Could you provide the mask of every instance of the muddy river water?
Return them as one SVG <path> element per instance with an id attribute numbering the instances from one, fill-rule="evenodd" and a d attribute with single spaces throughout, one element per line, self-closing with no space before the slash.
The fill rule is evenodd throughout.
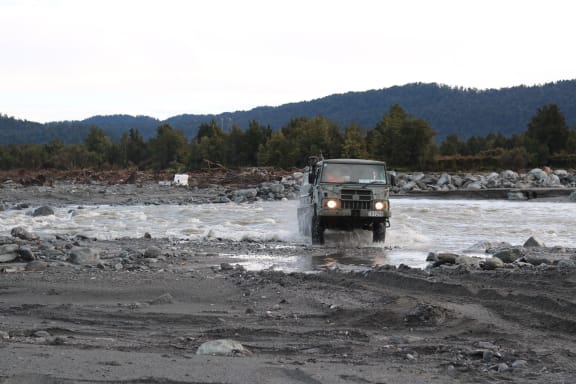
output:
<path id="1" fill-rule="evenodd" d="M 341 264 L 405 264 L 415 267 L 424 267 L 428 252 L 455 252 L 481 256 L 484 252 L 483 242 L 507 242 L 513 245 L 520 245 L 531 236 L 536 236 L 548 246 L 576 247 L 572 225 L 576 216 L 576 204 L 563 202 L 484 200 L 453 200 L 398 198 L 391 202 L 393 214 L 384 245 L 374 246 L 371 242 L 371 234 L 364 231 L 350 233 L 326 232 L 326 246 Z M 296 215 L 297 201 L 275 202 L 173 205 L 67 206 L 55 209 L 55 215 L 36 217 L 31 216 L 32 209 L 0 211 L 0 236 L 9 236 L 12 228 L 21 226 L 41 237 L 59 234 L 74 235 L 78 234 L 104 240 L 110 240 L 123 237 L 142 237 L 147 233 L 154 237 L 166 237 L 185 240 L 212 238 L 259 241 L 278 241 L 278 247 L 301 247 L 309 241 L 298 233 Z M 272 257 L 240 255 L 247 268 L 257 269 L 277 265 L 286 270 L 307 270 L 309 261 L 295 257 L 276 260 Z M 349 250 L 364 249 L 360 253 Z M 337 249 L 345 250 L 338 254 Z"/>

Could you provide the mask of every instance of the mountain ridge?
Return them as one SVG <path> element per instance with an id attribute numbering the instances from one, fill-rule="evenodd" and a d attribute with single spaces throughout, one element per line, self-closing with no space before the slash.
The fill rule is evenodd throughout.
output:
<path id="1" fill-rule="evenodd" d="M 441 140 L 450 134 L 454 133 L 465 139 L 471 136 L 484 136 L 490 133 L 500 133 L 507 136 L 524 132 L 531 118 L 542 107 L 548 104 L 557 104 L 564 115 L 569 126 L 573 127 L 576 123 L 576 80 L 562 80 L 555 82 L 531 86 L 520 85 L 506 88 L 481 90 L 472 88 L 452 87 L 435 83 L 413 83 L 385 88 L 334 94 L 312 100 L 288 103 L 277 106 L 261 106 L 245 111 L 225 112 L 218 114 L 179 114 L 163 120 L 144 115 L 133 116 L 124 114 L 92 116 L 83 120 L 40 123 L 0 115 L 0 144 L 46 143 L 57 139 L 69 144 L 81 142 L 91 126 L 97 126 L 115 141 L 130 129 L 137 129 L 144 139 L 155 137 L 158 125 L 168 124 L 173 128 L 182 131 L 187 138 L 195 137 L 199 126 L 213 120 L 225 131 L 229 131 L 233 124 L 245 130 L 252 120 L 276 130 L 287 124 L 294 118 L 322 115 L 330 119 L 343 128 L 351 124 L 355 124 L 367 130 L 373 129 L 393 104 L 398 104 L 411 116 L 424 119 L 437 133 L 437 140 Z"/>

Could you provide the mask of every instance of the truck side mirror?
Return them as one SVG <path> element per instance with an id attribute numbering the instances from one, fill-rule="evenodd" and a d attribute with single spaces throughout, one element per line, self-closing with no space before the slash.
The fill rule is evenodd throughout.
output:
<path id="1" fill-rule="evenodd" d="M 309 184 L 314 184 L 315 176 L 314 172 L 310 172 L 308 175 L 308 180 Z"/>

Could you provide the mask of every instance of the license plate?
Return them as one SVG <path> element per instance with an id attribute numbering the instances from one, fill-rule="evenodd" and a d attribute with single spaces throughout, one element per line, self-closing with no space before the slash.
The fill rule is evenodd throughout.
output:
<path id="1" fill-rule="evenodd" d="M 371 217 L 382 217 L 384 216 L 384 212 L 382 211 L 368 211 L 368 216 Z"/>

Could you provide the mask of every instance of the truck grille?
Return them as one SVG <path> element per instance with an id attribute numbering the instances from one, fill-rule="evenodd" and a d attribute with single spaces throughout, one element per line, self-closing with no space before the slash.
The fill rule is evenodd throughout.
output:
<path id="1" fill-rule="evenodd" d="M 341 190 L 341 207 L 344 209 L 360 210 L 361 209 L 372 209 L 372 190 L 361 189 L 363 190 Z"/>

